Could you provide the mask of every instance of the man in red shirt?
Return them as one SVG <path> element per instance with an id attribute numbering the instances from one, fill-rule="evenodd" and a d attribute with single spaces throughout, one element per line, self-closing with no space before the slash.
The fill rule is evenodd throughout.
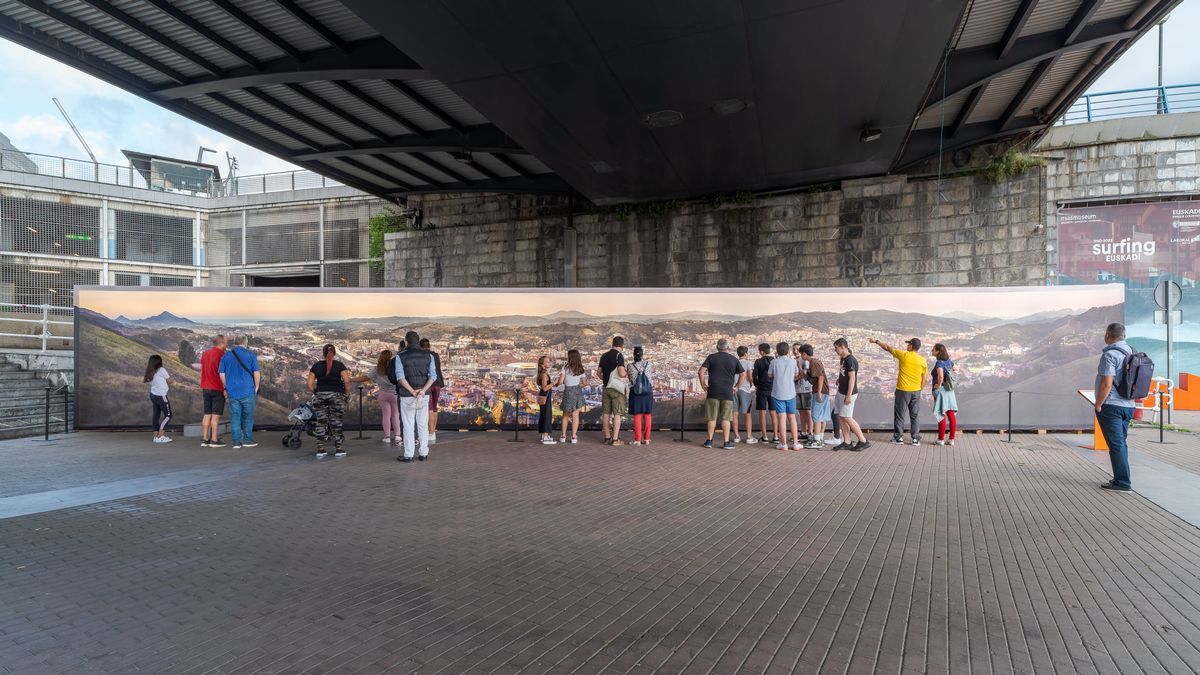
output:
<path id="1" fill-rule="evenodd" d="M 220 419 L 223 413 L 227 394 L 222 383 L 218 369 L 219 364 L 225 353 L 226 340 L 224 335 L 217 335 L 212 339 L 213 347 L 205 351 L 201 358 L 201 387 L 203 395 L 202 442 L 200 447 L 223 447 L 226 445 L 220 440 L 219 433 Z"/>

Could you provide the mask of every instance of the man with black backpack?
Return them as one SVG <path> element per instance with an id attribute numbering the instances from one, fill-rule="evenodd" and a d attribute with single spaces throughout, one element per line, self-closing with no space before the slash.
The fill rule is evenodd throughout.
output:
<path id="1" fill-rule="evenodd" d="M 1138 400 L 1146 395 L 1146 391 L 1138 392 L 1139 388 L 1147 390 L 1153 369 L 1153 364 L 1145 354 L 1136 352 L 1125 342 L 1126 330 L 1122 323 L 1110 323 L 1106 328 L 1104 340 L 1106 345 L 1101 353 L 1095 384 L 1095 411 L 1099 427 L 1109 448 L 1113 479 L 1101 485 L 1102 489 L 1118 492 L 1132 492 L 1128 457 L 1127 434 Z"/>

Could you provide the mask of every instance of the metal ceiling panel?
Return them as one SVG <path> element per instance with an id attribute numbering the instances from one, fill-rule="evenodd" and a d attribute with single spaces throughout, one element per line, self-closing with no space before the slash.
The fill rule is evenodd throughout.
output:
<path id="1" fill-rule="evenodd" d="M 187 101 L 190 103 L 209 112 L 231 121 L 241 127 L 252 130 L 256 134 L 276 144 L 296 151 L 306 149 L 300 142 L 290 136 L 278 132 L 218 102 L 205 97 L 198 97 Z"/>
<path id="2" fill-rule="evenodd" d="M 378 80 L 353 80 L 352 84 L 404 118 L 413 122 L 419 130 L 426 131 L 449 128 L 446 124 L 424 108 L 402 94 L 394 87 L 386 82 Z"/>
<path id="3" fill-rule="evenodd" d="M 150 39 L 87 4 L 74 0 L 67 0 L 58 4 L 56 8 L 67 13 L 91 27 L 135 49 L 158 62 L 175 70 L 186 76 L 197 77 L 206 74 L 205 70 L 199 65 Z"/>
<path id="4" fill-rule="evenodd" d="M 944 126 L 948 127 L 953 124 L 969 94 L 970 90 L 951 96 L 942 103 L 936 104 L 925 110 L 917 122 L 915 129 L 934 129 Z"/>
<path id="5" fill-rule="evenodd" d="M 404 80 L 405 84 L 463 125 L 471 126 L 489 123 L 486 118 L 458 95 L 440 81 L 432 80 Z"/>
<path id="6" fill-rule="evenodd" d="M 1021 115 L 1031 115 L 1036 110 L 1040 112 L 1048 112 L 1043 110 L 1044 106 L 1048 105 L 1079 71 L 1097 49 L 1089 47 L 1070 52 L 1059 58 L 1039 85 L 1030 95 L 1025 104 L 1016 114 Z"/>
<path id="7" fill-rule="evenodd" d="M 454 156 L 447 152 L 428 152 L 422 153 L 424 161 L 451 171 L 473 181 L 486 180 L 487 176 L 476 169 L 471 163 L 458 161 Z M 398 152 L 387 156 L 394 158 L 401 157 Z M 516 175 L 511 171 L 503 175 Z M 473 153 L 473 157 L 477 154 L 482 153 Z"/>
<path id="8" fill-rule="evenodd" d="M 327 145 L 333 145 L 339 143 L 338 139 L 329 135 L 323 131 L 309 125 L 289 113 L 265 102 L 244 91 L 232 91 L 223 93 L 223 96 L 266 118 L 273 120 L 313 143 L 317 147 Z M 300 141 L 293 139 L 288 145 L 296 145 Z"/>
<path id="9" fill-rule="evenodd" d="M 1126 17 L 1132 13 L 1138 6 L 1142 4 L 1143 0 L 1106 0 L 1092 16 L 1091 23 L 1111 18 Z"/>
<path id="10" fill-rule="evenodd" d="M 144 0 L 107 0 L 113 5 L 182 46 L 193 51 L 224 69 L 229 69 L 244 65 L 243 61 L 187 27 L 174 18 L 162 12 Z"/>
<path id="11" fill-rule="evenodd" d="M 969 124 L 999 119 L 1038 64 L 1029 64 L 1013 70 L 992 80 L 985 91 L 968 120 Z"/>
<path id="12" fill-rule="evenodd" d="M 1034 9 L 1020 36 L 1025 36 L 1057 30 L 1064 28 L 1082 3 L 1081 0 L 1039 0 Z"/>
<path id="13" fill-rule="evenodd" d="M 297 19 L 288 11 L 273 0 L 234 0 L 238 7 L 288 43 L 302 51 L 311 51 L 329 47 L 329 43 L 309 27 Z"/>
<path id="14" fill-rule="evenodd" d="M 966 19 L 966 24 L 958 41 L 957 49 L 966 49 L 999 43 L 1003 36 L 1022 0 L 995 0 L 991 2 L 976 2 L 972 4 Z"/>
<path id="15" fill-rule="evenodd" d="M 295 0 L 297 4 L 328 28 L 332 30 L 344 39 L 354 41 L 378 36 L 377 32 L 351 12 L 340 2 L 336 0 Z"/>
<path id="16" fill-rule="evenodd" d="M 343 135 L 357 141 L 365 142 L 375 138 L 372 134 L 353 124 L 341 115 L 313 102 L 283 85 L 260 86 L 261 91 L 279 100 L 295 110 L 333 129 Z"/>
<path id="17" fill-rule="evenodd" d="M 383 169 L 377 167 L 378 162 L 364 163 L 358 158 L 350 162 L 339 159 L 326 160 L 326 164 L 338 171 L 360 179 L 364 182 L 378 187 L 382 191 L 400 190 L 404 184 L 419 186 L 423 183 L 415 177 L 390 167 Z"/>
<path id="18" fill-rule="evenodd" d="M 518 165 L 531 174 L 549 174 L 553 171 L 537 158 L 531 155 L 519 154 L 511 154 L 506 156 L 509 160 Z"/>
<path id="19" fill-rule="evenodd" d="M 197 19 L 233 44 L 264 61 L 280 58 L 287 55 L 270 42 L 261 38 L 258 34 L 246 26 L 240 21 L 213 5 L 210 0 L 170 0 L 180 10 Z"/>
<path id="20" fill-rule="evenodd" d="M 332 82 L 310 82 L 304 86 L 332 104 L 338 109 L 380 131 L 384 136 L 397 136 L 409 134 L 410 130 L 391 118 L 384 115 L 356 97 L 348 93 Z"/>

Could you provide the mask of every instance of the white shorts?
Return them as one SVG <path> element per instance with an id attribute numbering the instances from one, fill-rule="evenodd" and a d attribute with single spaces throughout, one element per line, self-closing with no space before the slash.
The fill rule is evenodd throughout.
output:
<path id="1" fill-rule="evenodd" d="M 834 400 L 834 409 L 839 417 L 853 418 L 854 412 L 854 407 L 858 394 L 851 395 L 849 404 L 845 403 L 845 395 L 840 393 L 835 395 Z"/>

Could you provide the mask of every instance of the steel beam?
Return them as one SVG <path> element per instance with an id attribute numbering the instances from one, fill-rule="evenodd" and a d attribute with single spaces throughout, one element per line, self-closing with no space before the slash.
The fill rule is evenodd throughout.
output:
<path id="1" fill-rule="evenodd" d="M 1036 90 L 1057 61 L 1059 57 L 1055 56 L 1042 61 L 1033 71 L 1001 116 L 998 122 L 1000 128 L 1005 129 L 1009 123 L 1024 106 L 1028 100 L 1029 96 Z"/>
<path id="2" fill-rule="evenodd" d="M 385 153 L 427 151 L 459 152 L 464 150 L 491 153 L 522 153 L 526 152 L 493 124 L 466 127 L 462 133 L 451 130 L 438 130 L 429 132 L 423 137 L 411 134 L 385 138 L 375 141 L 347 143 L 345 147 L 329 147 L 294 153 L 288 156 L 289 160 L 299 162 L 360 155 L 371 155 Z"/>
<path id="3" fill-rule="evenodd" d="M 286 54 L 297 60 L 302 60 L 304 55 L 301 51 L 270 29 L 263 25 L 239 7 L 231 0 L 209 0 L 214 4 L 256 34 L 263 40 L 269 42 Z"/>
<path id="4" fill-rule="evenodd" d="M 408 195 L 435 192 L 449 192 L 460 191 L 481 192 L 567 194 L 571 189 L 561 178 L 553 174 L 540 174 L 532 178 L 513 178 L 499 181 L 490 179 L 478 181 L 468 184 L 445 184 L 439 187 L 428 187 L 420 186 L 410 189 L 385 192 L 383 196 L 396 198 Z"/>
<path id="5" fill-rule="evenodd" d="M 913 132 L 902 156 L 896 163 L 894 170 L 904 169 L 924 160 L 937 156 L 940 151 L 945 153 L 1029 131 L 1041 130 L 1046 125 L 1033 116 L 1025 116 L 1011 119 L 1008 128 L 1002 128 L 996 120 L 964 125 L 957 136 L 952 142 L 943 136 L 938 128 L 917 130 Z"/>
<path id="6" fill-rule="evenodd" d="M 1068 23 L 1065 29 L 1064 45 L 1072 44 L 1089 22 L 1104 0 L 1084 0 Z"/>
<path id="7" fill-rule="evenodd" d="M 416 78 L 424 78 L 430 75 L 411 59 L 382 38 L 372 38 L 351 44 L 348 53 L 332 47 L 308 53 L 300 57 L 285 57 L 222 72 L 214 76 L 184 80 L 180 84 L 156 89 L 153 93 L 155 97 L 166 100 L 192 97 L 206 94 L 266 85 L 338 80 Z"/>
<path id="8" fill-rule="evenodd" d="M 146 0 L 149 4 L 197 34 L 203 37 L 249 66 L 257 68 L 261 65 L 259 59 L 245 50 L 230 41 L 197 19 L 193 17 L 166 0 Z"/>
<path id="9" fill-rule="evenodd" d="M 975 109 L 987 87 L 986 83 L 973 89 L 964 102 L 946 135 L 946 139 L 952 139 L 960 132 Z"/>
<path id="10" fill-rule="evenodd" d="M 347 52 L 351 49 L 349 43 L 338 35 L 331 29 L 326 26 L 292 0 L 274 0 L 277 4 L 335 48 Z"/>
<path id="11" fill-rule="evenodd" d="M 1004 58 L 1012 48 L 1036 6 L 1038 0 L 1022 0 L 1002 37 L 996 57 L 1000 59 Z"/>
<path id="12" fill-rule="evenodd" d="M 1015 69 L 1075 50 L 1114 42 L 1136 36 L 1138 30 L 1124 29 L 1124 18 L 1116 18 L 1095 23 L 1084 28 L 1073 43 L 1065 46 L 1066 30 L 1052 31 L 1018 39 L 1004 58 L 996 59 L 998 45 L 992 45 L 955 51 L 949 57 L 949 81 L 943 86 L 939 75 L 932 89 L 939 94 L 944 91 L 945 96 L 936 96 L 926 105 L 927 109 L 935 106 L 942 100 L 979 86 Z"/>
<path id="13" fill-rule="evenodd" d="M 412 133 L 424 137 L 429 135 L 418 125 L 391 108 L 384 105 L 351 83 L 342 81 L 332 83 L 344 92 L 360 101 L 384 116 L 408 130 Z"/>

